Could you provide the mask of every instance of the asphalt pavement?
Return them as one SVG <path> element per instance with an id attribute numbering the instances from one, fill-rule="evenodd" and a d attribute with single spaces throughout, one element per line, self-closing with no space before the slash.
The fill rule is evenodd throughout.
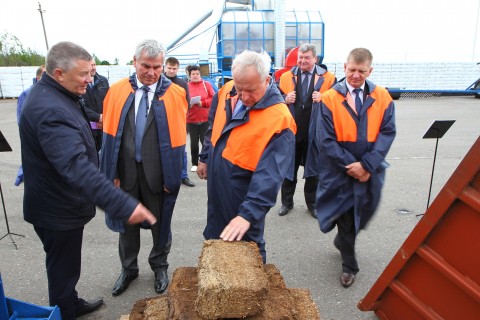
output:
<path id="1" fill-rule="evenodd" d="M 423 135 L 435 120 L 457 120 L 439 142 L 432 185 L 432 201 L 480 134 L 480 100 L 469 97 L 429 98 L 418 99 L 402 98 L 396 102 L 397 137 L 386 159 L 392 165 L 388 169 L 382 200 L 375 217 L 357 239 L 357 254 L 360 270 L 352 287 L 345 289 L 340 285 L 341 261 L 339 254 L 332 244 L 335 232 L 324 234 L 320 232 L 317 221 L 308 214 L 303 198 L 303 180 L 299 180 L 295 197 L 295 207 L 287 216 L 277 216 L 280 200 L 267 216 L 265 234 L 268 263 L 277 265 L 289 288 L 308 288 L 320 312 L 321 319 L 349 320 L 354 319 L 377 319 L 373 312 L 362 312 L 357 309 L 357 304 L 366 294 L 419 220 L 426 209 L 436 141 L 432 139 L 422 139 Z M 20 143 L 16 118 L 16 100 L 0 100 L 0 129 L 12 147 L 14 152 L 0 152 L 0 180 L 11 234 L 8 235 L 4 212 L 0 212 L 0 237 L 5 236 L 0 242 L 0 270 L 3 279 L 5 294 L 9 297 L 39 305 L 48 305 L 47 283 L 43 248 L 31 225 L 25 222 L 22 215 L 23 185 L 13 186 L 20 161 Z M 156 295 L 153 285 L 153 274 L 148 265 L 148 254 L 151 247 L 151 237 L 149 231 L 142 231 L 142 248 L 139 257 L 140 274 L 127 291 L 117 297 L 112 297 L 111 290 L 121 270 L 117 249 L 118 235 L 110 231 L 105 225 L 103 212 L 98 209 L 97 216 L 85 227 L 82 257 L 82 274 L 77 287 L 80 296 L 86 299 L 103 297 L 106 303 L 99 311 L 81 318 L 87 320 L 115 320 L 129 313 L 136 300 Z M 202 232 L 206 221 L 206 205 L 207 201 L 206 182 L 199 179 L 195 173 L 189 172 L 190 179 L 197 185 L 192 188 L 183 185 L 175 208 L 172 225 L 173 243 L 169 259 L 169 277 L 177 267 L 196 266 L 203 242 Z"/>

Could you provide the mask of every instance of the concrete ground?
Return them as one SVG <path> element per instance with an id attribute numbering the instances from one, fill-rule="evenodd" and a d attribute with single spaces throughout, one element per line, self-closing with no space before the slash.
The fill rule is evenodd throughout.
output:
<path id="1" fill-rule="evenodd" d="M 281 201 L 270 211 L 266 222 L 267 262 L 275 264 L 281 272 L 288 287 L 309 289 L 323 319 L 349 320 L 354 319 L 377 319 L 373 312 L 362 312 L 357 309 L 357 303 L 364 297 L 421 217 L 416 216 L 426 210 L 435 145 L 435 139 L 421 139 L 434 120 L 457 120 L 439 143 L 433 182 L 431 202 L 479 135 L 480 101 L 471 97 L 450 97 L 446 98 L 412 99 L 402 98 L 396 102 L 396 111 L 398 134 L 387 159 L 391 166 L 387 171 L 387 177 L 381 204 L 375 217 L 366 230 L 358 234 L 357 255 L 361 270 L 352 288 L 344 289 L 339 282 L 341 267 L 340 255 L 332 243 L 335 232 L 324 234 L 320 233 L 317 221 L 308 215 L 303 199 L 303 180 L 299 181 L 295 198 L 295 207 L 288 215 L 281 217 L 277 215 Z M 15 175 L 20 163 L 20 144 L 16 119 L 16 100 L 0 100 L 0 128 L 12 147 L 14 152 L 0 152 L 0 175 L 10 230 L 25 237 L 7 236 L 0 241 L 0 267 L 6 296 L 40 305 L 48 305 L 47 285 L 43 249 L 31 225 L 23 221 L 22 210 L 23 185 L 14 186 Z M 81 318 L 87 320 L 99 319 L 114 320 L 129 313 L 135 301 L 155 295 L 153 284 L 153 274 L 148 265 L 147 259 L 151 243 L 149 231 L 142 232 L 142 249 L 139 256 L 140 276 L 122 296 L 112 297 L 111 290 L 120 272 L 120 266 L 117 249 L 118 235 L 105 228 L 103 212 L 99 210 L 97 215 L 85 228 L 83 251 L 82 274 L 77 287 L 80 296 L 87 299 L 103 297 L 106 303 L 99 311 Z M 169 275 L 180 266 L 196 266 L 203 242 L 202 232 L 206 221 L 206 182 L 199 179 L 195 173 L 189 172 L 191 180 L 197 184 L 193 189 L 183 185 L 177 203 L 172 224 L 173 244 L 169 260 L 170 264 Z M 3 211 L 0 215 L 0 238 L 7 233 Z M 12 238 L 18 247 L 13 247 Z"/>

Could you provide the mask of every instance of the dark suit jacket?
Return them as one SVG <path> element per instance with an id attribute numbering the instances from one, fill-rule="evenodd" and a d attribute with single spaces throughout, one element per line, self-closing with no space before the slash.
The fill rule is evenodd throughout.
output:
<path id="1" fill-rule="evenodd" d="M 109 89 L 109 83 L 106 77 L 102 76 L 97 73 L 94 78 L 93 87 L 88 84 L 86 92 L 83 96 L 85 100 L 86 108 L 85 110 L 91 122 L 98 122 L 101 114 L 103 113 L 103 101 Z"/>
<path id="2" fill-rule="evenodd" d="M 296 85 L 297 98 L 295 102 L 295 111 L 294 116 L 297 127 L 296 139 L 296 143 L 307 142 L 308 140 L 308 130 L 310 122 L 312 106 L 313 103 L 312 94 L 314 90 L 314 82 L 315 78 L 314 74 L 310 77 L 310 81 L 305 101 L 303 101 L 303 98 L 300 93 L 302 92 L 301 84 L 301 71 L 302 70 L 298 69 L 297 79 L 300 79 Z"/>
<path id="3" fill-rule="evenodd" d="M 162 191 L 164 183 L 163 179 L 159 145 L 157 130 L 154 120 L 153 112 L 149 112 L 145 126 L 145 130 L 142 142 L 142 163 L 148 185 L 152 192 L 158 193 Z M 135 154 L 135 143 L 134 139 L 135 133 L 135 108 L 133 102 L 127 114 L 127 121 L 125 121 L 124 130 L 119 152 L 118 167 L 118 177 L 121 182 L 121 186 L 124 190 L 129 191 L 133 188 L 137 180 L 137 176 Z"/>

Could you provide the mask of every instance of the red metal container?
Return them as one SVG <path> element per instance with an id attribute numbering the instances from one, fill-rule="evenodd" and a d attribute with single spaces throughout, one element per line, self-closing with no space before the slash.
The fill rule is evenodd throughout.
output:
<path id="1" fill-rule="evenodd" d="M 363 311 L 374 311 L 379 318 L 392 320 L 439 319 L 480 319 L 480 137 L 472 147 L 396 254 L 367 294 L 358 304 L 358 308 Z"/>

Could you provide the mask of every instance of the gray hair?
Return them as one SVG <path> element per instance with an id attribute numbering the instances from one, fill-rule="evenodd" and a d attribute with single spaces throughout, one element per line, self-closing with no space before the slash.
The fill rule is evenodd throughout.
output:
<path id="1" fill-rule="evenodd" d="M 75 67 L 78 60 L 88 61 L 89 62 L 93 57 L 82 47 L 72 42 L 64 41 L 58 43 L 51 47 L 47 54 L 46 61 L 46 70 L 49 75 L 53 75 L 55 69 L 59 68 L 64 71 L 68 71 Z"/>
<path id="2" fill-rule="evenodd" d="M 254 51 L 246 50 L 241 53 L 233 60 L 232 67 L 232 75 L 236 68 L 243 70 L 247 67 L 254 66 L 258 72 L 262 80 L 266 79 L 269 75 L 270 70 L 271 66 L 271 59 L 267 52 L 263 51 L 260 54 Z"/>
<path id="3" fill-rule="evenodd" d="M 301 44 L 298 50 L 299 51 L 303 53 L 310 51 L 312 52 L 314 57 L 316 57 L 316 49 L 315 45 L 308 43 L 303 43 L 305 44 Z"/>
<path id="4" fill-rule="evenodd" d="M 371 52 L 368 49 L 364 48 L 356 48 L 352 50 L 351 50 L 347 58 L 347 63 L 348 61 L 352 61 L 355 63 L 359 64 L 367 62 L 371 67 L 373 60 L 373 56 Z"/>
<path id="5" fill-rule="evenodd" d="M 137 45 L 135 53 L 135 59 L 139 59 L 142 53 L 145 52 L 147 58 L 155 58 L 160 54 L 164 59 L 165 55 L 165 50 L 163 46 L 157 41 L 152 39 L 147 39 L 142 41 Z"/>

